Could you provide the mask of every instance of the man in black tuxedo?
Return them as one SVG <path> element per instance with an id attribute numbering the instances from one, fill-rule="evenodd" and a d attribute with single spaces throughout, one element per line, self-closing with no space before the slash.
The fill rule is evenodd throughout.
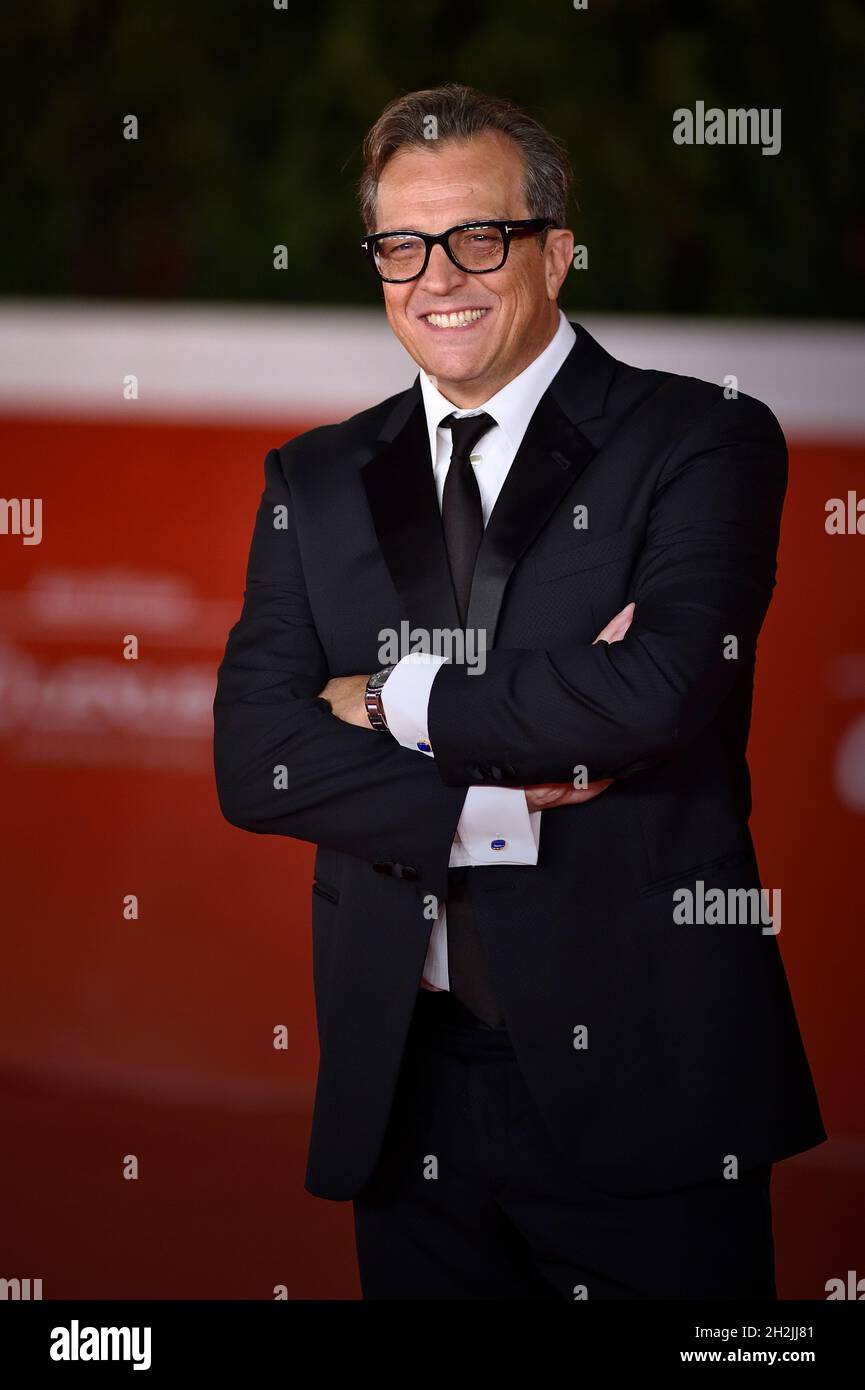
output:
<path id="1" fill-rule="evenodd" d="M 557 306 L 574 249 L 567 223 L 569 164 L 559 144 L 523 111 L 464 87 L 449 86 L 394 101 L 367 135 L 361 202 L 368 233 L 361 245 L 381 279 L 389 324 L 422 370 L 410 389 L 342 423 L 313 430 L 268 453 L 241 618 L 230 633 L 215 700 L 217 785 L 224 816 L 243 829 L 315 842 L 312 924 L 320 1063 L 305 1187 L 321 1197 L 352 1201 L 365 1298 L 774 1298 L 770 1165 L 826 1139 L 771 920 L 764 914 L 749 824 L 750 790 L 746 756 L 757 638 L 772 593 L 787 460 L 782 430 L 764 404 L 705 382 L 619 363 Z"/>

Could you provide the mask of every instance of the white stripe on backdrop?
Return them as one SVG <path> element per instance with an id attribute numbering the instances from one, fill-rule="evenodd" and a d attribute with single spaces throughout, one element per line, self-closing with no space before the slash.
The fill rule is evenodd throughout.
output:
<path id="1" fill-rule="evenodd" d="M 0 307 L 0 410 L 11 413 L 97 418 L 204 419 L 234 421 L 334 421 L 365 408 L 409 385 L 417 369 L 392 335 L 382 309 L 295 308 L 115 302 L 6 300 Z M 865 328 L 855 325 L 804 322 L 581 315 L 570 311 L 612 354 L 635 365 L 660 368 L 719 382 L 734 375 L 740 390 L 767 402 L 789 435 L 802 439 L 860 442 L 865 438 Z M 138 399 L 124 399 L 124 378 L 137 377 Z"/>

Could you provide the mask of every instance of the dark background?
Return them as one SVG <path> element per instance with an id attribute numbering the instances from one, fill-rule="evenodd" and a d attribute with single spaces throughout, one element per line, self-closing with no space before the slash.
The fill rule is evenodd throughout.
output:
<path id="1" fill-rule="evenodd" d="M 566 142 L 576 170 L 576 239 L 589 247 L 589 270 L 570 282 L 585 311 L 841 317 L 861 315 L 865 298 L 865 201 L 863 197 L 865 9 L 859 0 L 783 4 L 738 0 L 591 0 L 586 11 L 575 11 L 570 0 L 438 0 L 434 3 L 334 0 L 274 10 L 271 0 L 146 0 L 52 0 L 3 19 L 10 64 L 4 80 L 4 128 L 11 159 L 1 291 L 8 294 L 367 303 L 375 298 L 356 242 L 362 230 L 353 204 L 363 133 L 389 99 L 402 92 L 456 80 L 516 99 Z M 672 139 L 672 112 L 697 100 L 723 108 L 782 108 L 782 148 L 775 157 L 723 146 L 676 146 Z M 290 269 L 273 271 L 272 245 L 288 246 Z M 122 117 L 139 117 L 139 140 L 122 138 Z"/>

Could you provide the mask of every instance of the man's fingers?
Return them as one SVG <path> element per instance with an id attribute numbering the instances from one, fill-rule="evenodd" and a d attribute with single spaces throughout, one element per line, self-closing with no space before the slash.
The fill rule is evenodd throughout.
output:
<path id="1" fill-rule="evenodd" d="M 609 623 L 603 628 L 596 641 L 603 640 L 609 642 L 621 640 L 629 629 L 635 609 L 635 604 L 632 602 L 611 619 Z"/>
<path id="2" fill-rule="evenodd" d="M 529 811 L 536 810 L 552 809 L 558 806 L 580 804 L 591 800 L 612 784 L 613 779 L 600 779 L 590 782 L 585 788 L 575 788 L 571 783 L 537 784 L 525 787 L 524 790 Z"/>
<path id="3" fill-rule="evenodd" d="M 594 641 L 593 645 L 600 641 L 605 641 L 609 643 L 621 640 L 626 634 L 631 624 L 635 608 L 635 603 L 631 602 L 616 615 L 610 621 L 602 630 Z"/>

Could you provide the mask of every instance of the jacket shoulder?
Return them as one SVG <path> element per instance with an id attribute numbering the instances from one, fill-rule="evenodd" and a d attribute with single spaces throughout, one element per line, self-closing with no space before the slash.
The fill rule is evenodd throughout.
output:
<path id="1" fill-rule="evenodd" d="M 752 437 L 765 443 L 772 443 L 786 452 L 786 442 L 780 423 L 772 410 L 764 401 L 739 390 L 730 383 L 720 384 L 689 376 L 670 373 L 666 375 L 670 385 L 667 389 L 676 415 L 676 423 L 683 433 L 701 435 L 705 432 L 720 439 L 736 436 Z"/>
<path id="2" fill-rule="evenodd" d="M 324 464 L 335 465 L 340 461 L 353 458 L 357 451 L 373 444 L 389 416 L 408 396 L 412 388 L 392 396 L 341 421 L 315 427 L 289 439 L 276 450 L 285 475 L 314 468 L 318 471 Z"/>
<path id="3" fill-rule="evenodd" d="M 612 393 L 619 396 L 626 407 L 648 405 L 656 397 L 658 407 L 667 413 L 672 425 L 688 429 L 710 415 L 714 421 L 721 413 L 722 408 L 729 407 L 727 420 L 752 424 L 769 433 L 781 434 L 781 427 L 774 413 L 766 403 L 725 383 L 719 383 L 688 375 L 649 368 L 639 368 L 615 358 L 616 368 Z"/>

